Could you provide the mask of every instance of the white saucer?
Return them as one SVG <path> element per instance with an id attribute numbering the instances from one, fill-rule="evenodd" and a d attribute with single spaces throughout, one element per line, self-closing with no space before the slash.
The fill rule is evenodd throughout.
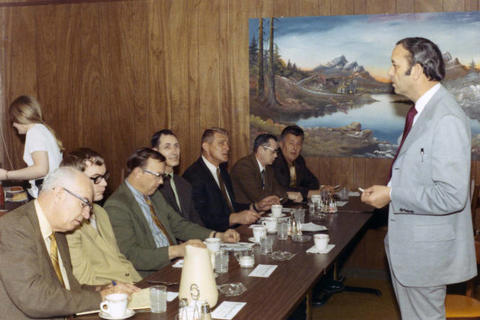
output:
<path id="1" fill-rule="evenodd" d="M 255 239 L 254 237 L 250 237 L 249 236 L 248 241 L 255 243 L 258 243 Z"/>
<path id="2" fill-rule="evenodd" d="M 271 213 L 266 215 L 269 217 L 279 218 L 284 217 L 287 215 L 283 213 L 282 214 L 278 216 L 273 216 Z"/>
<path id="3" fill-rule="evenodd" d="M 102 311 L 99 312 L 99 317 L 104 319 L 113 320 L 117 320 L 126 319 L 132 317 L 135 313 L 135 311 L 131 309 L 127 309 L 125 314 L 123 316 L 117 317 L 113 317 L 107 313 L 106 313 Z"/>

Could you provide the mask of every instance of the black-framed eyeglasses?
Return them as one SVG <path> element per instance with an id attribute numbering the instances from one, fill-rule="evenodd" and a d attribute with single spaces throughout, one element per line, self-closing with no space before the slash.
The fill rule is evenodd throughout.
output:
<path id="1" fill-rule="evenodd" d="M 164 174 L 160 173 L 154 172 L 150 170 L 142 168 L 142 172 L 143 171 L 154 176 L 158 178 L 165 178 L 167 175 L 163 173 Z"/>
<path id="2" fill-rule="evenodd" d="M 90 178 L 94 183 L 95 184 L 100 184 L 103 178 L 106 182 L 109 179 L 110 175 L 111 174 L 107 171 L 104 175 L 100 175 L 95 177 L 90 177 Z"/>
<path id="3" fill-rule="evenodd" d="M 273 149 L 272 147 L 264 145 L 263 147 L 262 145 L 262 147 L 271 151 L 276 154 L 278 154 L 279 150 L 277 147 L 277 149 Z"/>
<path id="4" fill-rule="evenodd" d="M 90 201 L 83 197 L 73 192 L 66 188 L 63 188 L 67 193 L 73 196 L 78 199 L 82 202 L 81 207 L 82 205 L 82 209 L 84 209 L 88 207 L 90 211 L 93 209 L 93 205 Z"/>

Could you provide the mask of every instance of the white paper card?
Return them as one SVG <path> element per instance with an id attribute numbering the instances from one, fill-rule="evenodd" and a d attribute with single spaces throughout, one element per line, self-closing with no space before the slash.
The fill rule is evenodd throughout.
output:
<path id="1" fill-rule="evenodd" d="M 261 277 L 268 278 L 273 272 L 277 267 L 277 265 L 270 265 L 260 264 L 248 275 L 251 277 Z"/>
<path id="2" fill-rule="evenodd" d="M 327 230 L 328 229 L 324 226 L 315 224 L 315 223 L 310 222 L 308 223 L 303 223 L 301 227 L 302 227 L 301 230 L 304 231 L 314 232 Z"/>
<path id="3" fill-rule="evenodd" d="M 173 268 L 183 268 L 184 259 L 181 259 L 177 261 L 176 260 L 175 264 L 172 265 Z"/>
<path id="4" fill-rule="evenodd" d="M 360 192 L 354 191 L 350 191 L 349 194 L 350 197 L 355 197 L 360 196 Z"/>
<path id="5" fill-rule="evenodd" d="M 338 207 L 342 207 L 348 203 L 348 201 L 336 201 L 337 208 Z"/>
<path id="6" fill-rule="evenodd" d="M 170 302 L 174 300 L 178 295 L 180 293 L 176 292 L 167 292 L 167 301 Z"/>
<path id="7" fill-rule="evenodd" d="M 319 251 L 317 250 L 315 245 L 310 248 L 306 251 L 307 253 L 320 254 L 326 254 L 330 252 L 335 246 L 334 244 L 328 244 L 325 250 L 321 251 Z"/>
<path id="8" fill-rule="evenodd" d="M 238 312 L 246 305 L 246 302 L 235 302 L 223 301 L 212 313 L 212 318 L 217 319 L 223 319 L 227 320 L 233 319 Z"/>

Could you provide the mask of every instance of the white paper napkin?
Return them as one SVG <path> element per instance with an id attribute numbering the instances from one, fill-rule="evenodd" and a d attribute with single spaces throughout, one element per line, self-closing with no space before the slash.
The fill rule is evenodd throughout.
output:
<path id="1" fill-rule="evenodd" d="M 225 301 L 215 308 L 215 309 L 212 313 L 212 318 L 217 319 L 223 319 L 228 320 L 233 319 L 238 312 L 246 305 L 246 302 L 235 302 Z"/>
<path id="2" fill-rule="evenodd" d="M 348 203 L 348 201 L 336 201 L 337 208 L 338 207 L 342 207 Z"/>
<path id="3" fill-rule="evenodd" d="M 310 222 L 308 223 L 304 223 L 303 222 L 301 231 L 308 231 L 310 232 L 323 231 L 328 229 L 324 226 L 315 224 L 316 223 Z"/>
<path id="4" fill-rule="evenodd" d="M 185 259 L 181 259 L 179 260 L 172 265 L 173 268 L 183 268 L 184 260 Z"/>
<path id="5" fill-rule="evenodd" d="M 254 277 L 259 277 L 268 278 L 273 272 L 277 267 L 277 265 L 270 265 L 260 264 L 247 276 Z"/>
<path id="6" fill-rule="evenodd" d="M 229 251 L 240 251 L 245 249 L 250 248 L 255 245 L 255 243 L 247 242 L 239 242 L 237 243 L 222 243 L 221 245 L 221 249 Z"/>
<path id="7" fill-rule="evenodd" d="M 323 251 L 321 251 L 321 252 L 316 249 L 315 245 L 310 248 L 306 251 L 307 253 L 320 254 L 326 254 L 330 252 L 335 246 L 334 244 L 328 244 L 326 249 Z"/>
<path id="8" fill-rule="evenodd" d="M 350 191 L 349 194 L 350 197 L 353 197 L 360 196 L 360 192 L 356 191 Z"/>

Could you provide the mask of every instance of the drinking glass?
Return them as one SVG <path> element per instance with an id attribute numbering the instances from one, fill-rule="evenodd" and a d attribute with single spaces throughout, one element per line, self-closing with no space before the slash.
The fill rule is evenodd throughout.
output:
<path id="1" fill-rule="evenodd" d="M 228 272 L 229 255 L 228 251 L 224 250 L 220 250 L 216 252 L 215 253 L 215 272 L 219 274 Z"/>
<path id="2" fill-rule="evenodd" d="M 167 287 L 164 285 L 155 285 L 151 287 L 150 288 L 150 292 L 151 312 L 154 313 L 161 313 L 166 312 L 167 306 Z"/>

